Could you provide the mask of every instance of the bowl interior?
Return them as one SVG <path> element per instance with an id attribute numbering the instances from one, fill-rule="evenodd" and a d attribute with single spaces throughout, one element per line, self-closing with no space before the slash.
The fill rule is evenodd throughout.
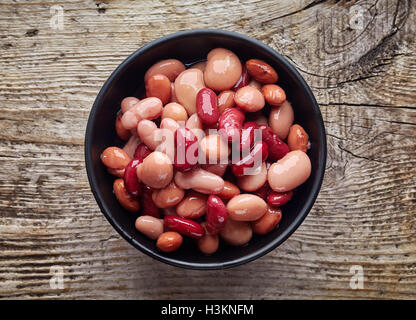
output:
<path id="1" fill-rule="evenodd" d="M 123 237 L 137 248 L 159 260 L 175 265 L 190 268 L 209 269 L 229 267 L 250 261 L 268 252 L 285 240 L 298 226 L 307 215 L 318 193 L 324 173 L 326 150 L 325 133 L 319 109 L 309 88 L 294 68 L 282 57 L 269 47 L 255 40 L 239 34 L 214 30 L 196 30 L 171 35 L 152 42 L 134 53 L 121 64 L 107 81 L 98 96 L 91 112 L 86 134 L 86 160 L 87 170 L 92 190 L 102 211 L 110 222 Z M 238 55 L 243 62 L 251 58 L 262 59 L 275 68 L 279 75 L 278 83 L 286 92 L 288 100 L 292 103 L 295 113 L 295 122 L 304 127 L 309 136 L 311 147 L 308 153 L 312 163 L 312 173 L 308 181 L 299 188 L 290 202 L 282 208 L 283 218 L 278 228 L 264 236 L 254 236 L 247 246 L 234 247 L 221 243 L 219 250 L 214 255 L 206 256 L 198 251 L 193 240 L 184 238 L 184 243 L 180 250 L 167 254 L 158 251 L 154 242 L 135 230 L 134 223 L 137 215 L 123 211 L 113 194 L 112 187 L 114 177 L 108 174 L 100 159 L 101 152 L 108 146 L 123 146 L 123 141 L 118 139 L 114 127 L 115 118 L 120 106 L 121 100 L 127 96 L 140 96 L 144 87 L 143 80 L 145 71 L 157 61 L 169 58 L 175 58 L 189 64 L 204 60 L 208 52 L 215 47 L 222 47 L 230 49 Z"/>

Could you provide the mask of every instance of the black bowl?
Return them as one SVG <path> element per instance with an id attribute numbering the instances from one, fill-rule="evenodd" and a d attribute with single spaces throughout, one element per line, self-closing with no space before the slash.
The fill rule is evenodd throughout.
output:
<path id="1" fill-rule="evenodd" d="M 102 212 L 115 229 L 132 245 L 146 254 L 166 263 L 181 267 L 195 269 L 219 269 L 237 266 L 263 256 L 286 240 L 298 227 L 308 214 L 317 196 L 323 179 L 326 161 L 326 141 L 325 130 L 319 107 L 309 87 L 294 67 L 283 57 L 267 45 L 241 34 L 226 31 L 202 29 L 175 33 L 156 40 L 139 49 L 131 55 L 113 72 L 100 91 L 91 110 L 86 131 L 85 146 L 86 168 L 92 191 Z M 100 159 L 100 154 L 106 147 L 114 145 L 122 146 L 122 142 L 118 139 L 114 128 L 115 118 L 123 98 L 127 96 L 139 96 L 144 88 L 143 79 L 145 71 L 152 65 L 162 59 L 177 58 L 187 65 L 204 59 L 209 51 L 217 47 L 228 48 L 239 56 L 242 62 L 254 57 L 265 61 L 278 71 L 280 85 L 285 89 L 288 100 L 292 103 L 295 113 L 295 122 L 300 124 L 309 135 L 311 146 L 308 152 L 312 165 L 311 177 L 297 191 L 293 199 L 282 208 L 283 218 L 278 228 L 264 236 L 254 236 L 248 244 L 242 247 L 234 247 L 221 243 L 219 250 L 211 256 L 201 254 L 191 239 L 186 239 L 178 252 L 164 253 L 158 250 L 154 242 L 136 230 L 134 224 L 136 216 L 123 210 L 117 201 L 112 190 L 114 177 L 108 174 Z"/>

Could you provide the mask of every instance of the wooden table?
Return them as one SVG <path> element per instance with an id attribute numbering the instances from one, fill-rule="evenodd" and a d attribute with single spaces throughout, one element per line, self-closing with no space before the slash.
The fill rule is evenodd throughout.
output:
<path id="1" fill-rule="evenodd" d="M 80 1 L 19 1 L 3 0 L 0 7 L 0 298 L 166 298 L 269 299 L 292 298 L 416 298 L 416 46 L 415 42 L 416 12 L 414 3 L 399 0 L 355 1 L 265 1 L 251 0 L 229 1 Z M 90 191 L 84 164 L 84 133 L 90 109 L 101 86 L 113 70 L 131 53 L 144 44 L 163 35 L 181 30 L 210 27 L 240 32 L 269 44 L 293 63 L 310 85 L 320 105 L 327 131 L 328 158 L 324 184 L 313 209 L 299 229 L 280 247 L 264 257 L 246 265 L 229 270 L 208 272 L 183 270 L 157 262 L 134 249 L 116 233 L 101 213 Z M 52 276 L 63 270 L 63 288 L 55 285 Z M 354 280 L 361 270 L 364 278 L 362 290 Z M 59 13 L 62 8 L 63 24 L 59 24 Z"/>

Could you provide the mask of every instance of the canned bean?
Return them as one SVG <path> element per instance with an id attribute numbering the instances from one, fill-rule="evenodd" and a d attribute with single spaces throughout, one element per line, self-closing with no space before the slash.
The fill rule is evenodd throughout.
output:
<path id="1" fill-rule="evenodd" d="M 238 187 L 232 183 L 228 181 L 224 181 L 224 187 L 222 191 L 217 195 L 224 200 L 228 200 L 234 197 L 235 196 L 240 194 L 240 191 Z"/>
<path id="2" fill-rule="evenodd" d="M 238 178 L 238 184 L 239 188 L 243 190 L 248 192 L 252 192 L 257 190 L 261 188 L 265 183 L 267 180 L 267 171 L 265 162 L 263 162 L 261 166 L 255 169 L 255 173 L 254 171 L 253 174 L 243 176 Z"/>
<path id="3" fill-rule="evenodd" d="M 262 135 L 262 139 L 268 146 L 268 158 L 272 161 L 276 161 L 284 157 L 290 150 L 286 143 L 283 142 L 273 131 L 269 126 L 265 125 L 260 125 L 259 128 L 261 131 Z"/>
<path id="4" fill-rule="evenodd" d="M 121 114 L 118 114 L 116 118 L 115 126 L 116 132 L 119 138 L 123 140 L 127 140 L 130 138 L 131 134 L 131 132 L 123 127 L 121 120 Z"/>
<path id="5" fill-rule="evenodd" d="M 231 108 L 235 106 L 234 98 L 235 92 L 230 90 L 225 90 L 220 93 L 217 98 L 218 102 L 218 106 L 219 114 L 221 115 L 224 111 L 226 109 Z"/>
<path id="6" fill-rule="evenodd" d="M 217 102 L 217 97 L 214 91 L 208 88 L 203 88 L 197 93 L 196 102 L 196 112 L 203 123 L 207 125 L 212 125 L 217 123 L 219 116 L 219 112 Z"/>
<path id="7" fill-rule="evenodd" d="M 184 218 L 177 216 L 168 215 L 164 217 L 164 224 L 169 230 L 177 232 L 185 236 L 191 237 L 196 239 L 200 239 L 204 236 L 205 232 L 204 228 L 198 223 L 190 219 Z"/>
<path id="8" fill-rule="evenodd" d="M 189 171 L 193 169 L 197 165 L 198 159 L 198 139 L 189 128 L 181 127 L 176 130 L 174 137 L 175 144 L 176 148 L 176 152 L 174 160 L 174 166 L 176 170 L 183 172 Z"/>
<path id="9" fill-rule="evenodd" d="M 196 111 L 196 100 L 197 94 L 199 90 L 205 87 L 204 78 L 203 72 L 198 69 L 193 69 L 184 70 L 176 79 L 175 82 L 175 94 L 177 99 L 182 106 L 186 109 L 188 116 L 193 115 Z"/>
<path id="10" fill-rule="evenodd" d="M 165 208 L 172 207 L 180 203 L 183 198 L 185 193 L 183 189 L 180 188 L 172 181 L 169 185 L 164 188 L 154 190 L 152 195 L 152 199 L 156 206 L 160 208 Z"/>
<path id="11" fill-rule="evenodd" d="M 162 74 L 168 77 L 168 78 L 171 82 L 175 81 L 176 77 L 182 72 L 186 69 L 185 68 L 184 64 L 180 61 L 175 59 L 167 59 L 159 62 L 150 67 L 145 74 L 144 78 L 145 82 L 146 83 L 151 76 L 155 74 Z"/>
<path id="12" fill-rule="evenodd" d="M 273 84 L 267 84 L 269 85 L 264 85 L 261 90 L 262 93 L 266 102 L 270 105 L 275 106 L 279 106 L 286 100 L 286 96 L 285 92 L 280 86 Z"/>
<path id="13" fill-rule="evenodd" d="M 182 236 L 178 233 L 173 231 L 168 231 L 170 232 L 165 232 L 163 233 L 158 237 L 156 245 L 161 251 L 166 252 L 172 252 L 178 250 L 181 245 L 183 241 L 183 240 Z"/>
<path id="14" fill-rule="evenodd" d="M 284 192 L 289 191 L 294 189 L 305 182 L 309 178 L 311 171 L 311 163 L 309 158 L 306 153 L 299 150 L 295 150 L 290 152 L 277 162 L 272 164 L 268 172 L 268 182 L 271 188 L 276 192 Z"/>
<path id="15" fill-rule="evenodd" d="M 228 164 L 228 157 L 231 151 L 229 147 L 227 142 L 226 142 L 217 134 L 212 134 L 203 138 L 200 143 L 200 148 L 203 154 L 207 159 L 209 164 L 215 164 L 225 162 Z"/>
<path id="16" fill-rule="evenodd" d="M 149 186 L 143 185 L 142 188 L 142 194 L 140 198 L 140 202 L 142 210 L 142 214 L 144 215 L 148 215 L 156 218 L 160 218 L 161 216 L 161 210 L 157 207 L 153 201 L 152 197 L 153 191 Z"/>
<path id="17" fill-rule="evenodd" d="M 231 142 L 236 140 L 240 138 L 242 126 L 245 118 L 245 116 L 243 112 L 236 108 L 227 108 L 221 115 L 219 119 L 218 129 L 221 136 L 225 141 Z"/>
<path id="18" fill-rule="evenodd" d="M 137 175 L 140 180 L 145 184 L 153 188 L 158 189 L 166 187 L 172 180 L 173 176 L 173 166 L 171 161 L 167 155 L 161 152 L 155 151 L 148 156 L 144 159 L 142 163 L 137 166 Z"/>
<path id="19" fill-rule="evenodd" d="M 210 195 L 207 200 L 206 223 L 206 228 L 210 234 L 217 234 L 224 228 L 227 218 L 227 211 L 226 207 L 220 197 L 214 195 Z"/>
<path id="20" fill-rule="evenodd" d="M 283 140 L 287 138 L 290 128 L 294 120 L 294 113 L 291 105 L 286 99 L 280 106 L 272 108 L 269 115 L 269 124 L 273 131 L 279 138 Z"/>
<path id="21" fill-rule="evenodd" d="M 167 104 L 170 101 L 171 97 L 171 83 L 170 81 L 165 75 L 161 74 L 155 74 L 151 76 L 150 76 L 148 80 L 146 82 L 146 96 L 149 97 L 156 97 L 160 99 L 163 105 Z"/>
<path id="22" fill-rule="evenodd" d="M 239 90 L 239 89 L 248 85 L 250 81 L 250 77 L 245 66 L 243 64 L 242 68 L 242 72 L 240 78 L 237 82 L 233 87 L 232 90 L 235 91 Z"/>
<path id="23" fill-rule="evenodd" d="M 177 103 L 172 102 L 165 105 L 162 112 L 162 119 L 169 118 L 179 122 L 180 121 L 186 121 L 188 120 L 188 116 L 186 111 L 184 107 L 181 105 Z"/>
<path id="24" fill-rule="evenodd" d="M 270 232 L 280 223 L 282 216 L 282 214 L 281 209 L 268 207 L 267 211 L 261 218 L 256 221 L 251 222 L 252 228 L 254 233 L 262 235 L 264 235 Z"/>
<path id="25" fill-rule="evenodd" d="M 288 138 L 287 141 L 288 141 L 288 145 L 291 151 L 298 150 L 305 152 L 307 151 L 309 143 L 308 136 L 304 129 L 299 125 L 295 124 L 290 127 Z"/>
<path id="26" fill-rule="evenodd" d="M 213 235 L 209 233 L 206 229 L 206 224 L 201 222 L 201 226 L 205 229 L 205 235 L 201 238 L 197 240 L 197 245 L 200 251 L 205 254 L 209 255 L 214 253 L 218 250 L 219 244 L 219 237 L 217 234 Z"/>
<path id="27" fill-rule="evenodd" d="M 244 111 L 249 112 L 255 112 L 261 110 L 265 105 L 265 100 L 263 95 L 257 88 L 246 86 L 239 89 L 235 94 L 234 101 L 237 106 Z"/>
<path id="28" fill-rule="evenodd" d="M 164 230 L 164 226 L 163 221 L 162 219 L 158 219 L 152 216 L 144 215 L 145 216 L 141 216 L 136 219 L 135 226 L 137 230 L 145 235 L 149 238 L 155 240 L 162 234 Z"/>
<path id="29" fill-rule="evenodd" d="M 206 203 L 208 198 L 207 195 L 193 191 L 190 191 L 176 207 L 176 211 L 177 215 L 186 218 L 191 219 L 195 219 L 199 218 L 205 214 L 206 210 Z"/>
<path id="30" fill-rule="evenodd" d="M 125 97 L 121 102 L 121 109 L 122 113 L 124 113 L 133 108 L 140 100 L 135 97 Z"/>
<path id="31" fill-rule="evenodd" d="M 260 218 L 266 213 L 267 209 L 267 205 L 265 201 L 259 197 L 255 195 L 251 194 L 241 194 L 232 198 L 227 204 L 227 212 L 229 216 L 232 220 L 239 221 L 254 221 Z"/>
<path id="32" fill-rule="evenodd" d="M 139 164 L 142 163 L 143 159 L 141 158 L 138 158 L 131 160 L 129 164 L 126 166 L 124 175 L 123 180 L 124 180 L 124 184 L 128 193 L 134 196 L 139 196 L 141 193 L 141 185 L 139 181 L 136 173 L 136 169 Z"/>
<path id="33" fill-rule="evenodd" d="M 224 186 L 224 180 L 220 177 L 212 173 L 202 169 L 197 168 L 193 170 L 186 172 L 177 172 L 175 176 L 175 182 L 180 188 L 185 189 L 192 189 L 198 192 L 206 194 L 217 194 L 221 192 Z"/>
<path id="34" fill-rule="evenodd" d="M 101 160 L 104 165 L 109 168 L 114 169 L 123 169 L 128 165 L 131 160 L 131 159 L 125 151 L 117 147 L 108 147 L 102 152 L 101 156 Z"/>
<path id="35" fill-rule="evenodd" d="M 204 80 L 207 86 L 212 89 L 216 91 L 220 91 L 227 90 L 231 89 L 237 82 L 241 76 L 242 72 L 242 66 L 240 61 L 238 57 L 232 52 L 226 49 L 217 48 L 215 52 L 211 52 L 208 54 L 208 58 L 204 72 Z"/>
<path id="36" fill-rule="evenodd" d="M 113 184 L 113 190 L 116 197 L 121 206 L 126 210 L 130 212 L 138 212 L 140 208 L 140 204 L 138 199 L 128 193 L 125 187 L 123 179 L 116 179 Z"/>
<path id="37" fill-rule="evenodd" d="M 248 243 L 252 237 L 252 229 L 250 223 L 241 221 L 236 221 L 231 219 L 227 219 L 224 227 L 220 233 L 221 238 L 226 242 L 231 245 L 238 246 L 242 246 Z"/>
<path id="38" fill-rule="evenodd" d="M 245 65 L 250 76 L 256 80 L 262 83 L 266 84 L 270 84 L 274 83 L 278 80 L 278 76 L 276 72 L 270 65 L 265 62 L 261 60 L 255 59 L 251 59 L 247 61 L 246 61 Z"/>
<path id="39" fill-rule="evenodd" d="M 272 207 L 280 207 L 284 205 L 292 199 L 294 193 L 291 189 L 291 191 L 283 192 L 271 192 L 267 197 L 267 203 Z"/>

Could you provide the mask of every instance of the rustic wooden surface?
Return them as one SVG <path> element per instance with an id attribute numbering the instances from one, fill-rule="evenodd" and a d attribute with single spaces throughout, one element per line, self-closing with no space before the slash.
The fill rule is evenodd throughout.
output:
<path id="1" fill-rule="evenodd" d="M 161 1 L 20 1 L 2 0 L 0 8 L 0 298 L 139 298 L 143 299 L 166 298 L 268 299 L 291 298 L 416 298 L 416 46 L 415 41 L 416 11 L 414 2 L 401 0 L 349 1 L 270 0 L 210 1 L 195 0 Z M 218 28 L 244 33 L 274 47 L 296 65 L 311 87 L 321 107 L 328 135 L 328 161 L 324 183 L 317 202 L 306 220 L 290 239 L 275 251 L 256 261 L 230 270 L 208 272 L 183 270 L 157 262 L 137 251 L 119 236 L 101 214 L 90 191 L 84 166 L 83 141 L 88 114 L 97 93 L 109 74 L 132 52 L 147 42 L 175 31 L 204 27 Z M 64 29 L 59 31 L 50 27 L 51 5 L 61 5 L 64 11 Z M 364 273 L 364 289 L 350 289 L 351 265 L 362 265 Z M 50 266 L 62 266 L 64 270 L 64 289 L 51 289 L 50 282 Z M 365 11 L 362 15 L 350 7 L 355 4 Z"/>

